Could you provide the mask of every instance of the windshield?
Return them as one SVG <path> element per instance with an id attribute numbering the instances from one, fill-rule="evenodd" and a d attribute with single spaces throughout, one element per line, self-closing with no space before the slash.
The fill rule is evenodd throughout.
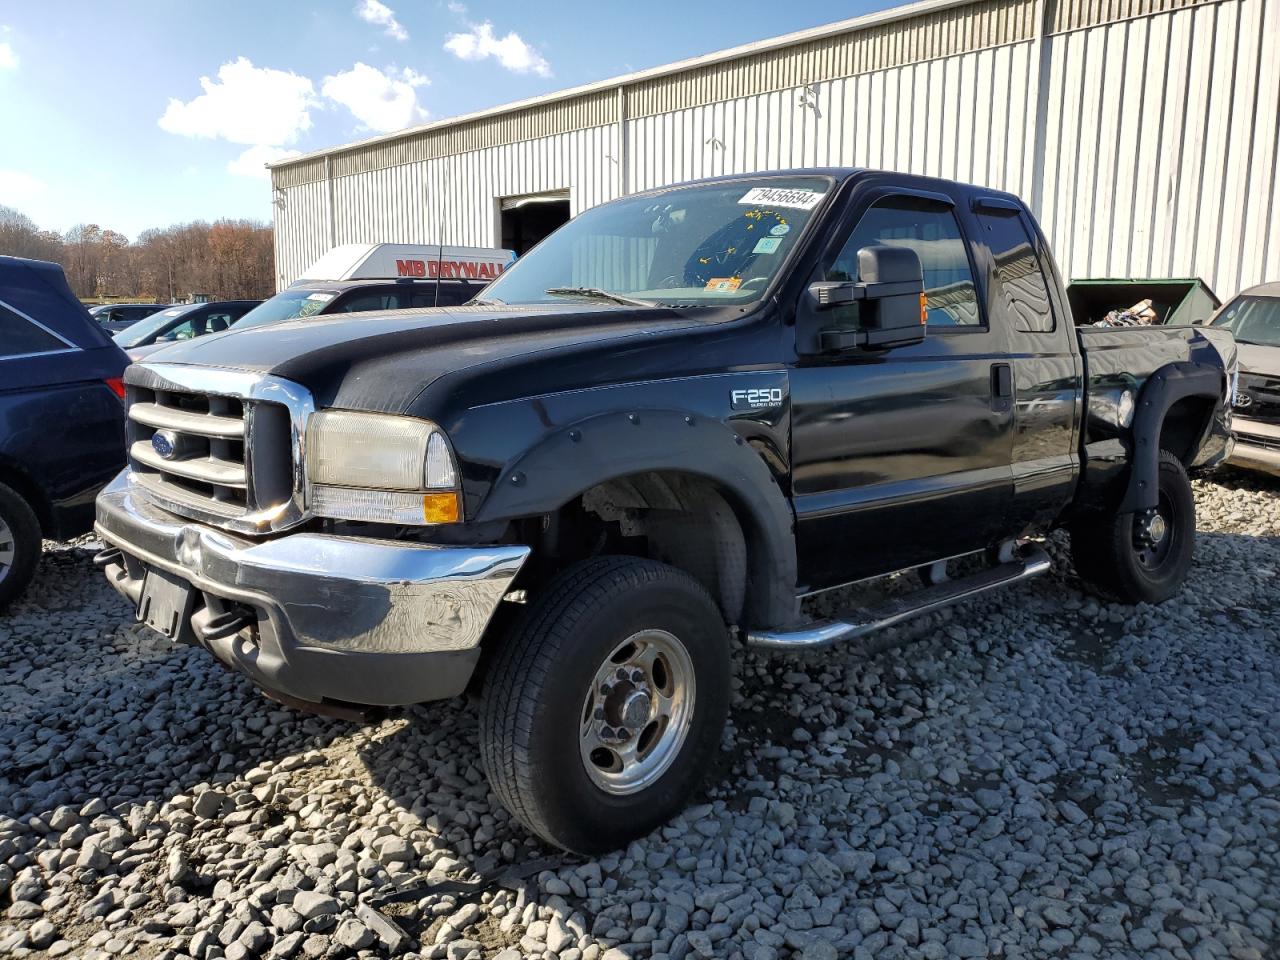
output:
<path id="1" fill-rule="evenodd" d="M 1212 321 L 1211 325 L 1230 330 L 1237 342 L 1250 344 L 1280 347 L 1280 298 L 1241 295 L 1224 307 Z"/>
<path id="2" fill-rule="evenodd" d="M 150 344 L 162 332 L 176 323 L 177 319 L 202 305 L 196 304 L 162 310 L 136 322 L 123 331 L 114 335 L 113 340 L 120 346 L 126 349 Z"/>
<path id="3" fill-rule="evenodd" d="M 301 289 L 283 291 L 265 301 L 245 314 L 235 325 L 236 330 L 261 326 L 293 319 L 309 317 L 318 313 L 334 299 L 336 292 Z"/>
<path id="4" fill-rule="evenodd" d="M 631 300 L 665 305 L 746 304 L 759 299 L 796 243 L 820 201 L 832 187 L 831 179 L 820 177 L 760 177 L 671 189 L 616 201 L 586 211 L 552 234 L 483 291 L 481 300 L 504 303 L 564 302 L 574 299 L 613 302 Z"/>

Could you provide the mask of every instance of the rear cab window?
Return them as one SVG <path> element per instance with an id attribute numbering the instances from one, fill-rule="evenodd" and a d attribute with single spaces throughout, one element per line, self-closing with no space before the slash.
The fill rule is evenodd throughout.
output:
<path id="1" fill-rule="evenodd" d="M 1057 328 L 1049 290 L 1031 232 L 1020 210 L 1013 204 L 978 202 L 976 217 L 992 259 L 992 286 L 1016 330 L 1028 333 L 1052 333 Z"/>

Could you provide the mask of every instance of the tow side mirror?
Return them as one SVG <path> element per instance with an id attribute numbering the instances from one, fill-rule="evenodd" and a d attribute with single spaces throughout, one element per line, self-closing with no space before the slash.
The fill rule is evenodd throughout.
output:
<path id="1" fill-rule="evenodd" d="M 808 289 L 813 308 L 819 311 L 855 302 L 860 304 L 859 328 L 830 328 L 818 332 L 822 352 L 838 352 L 856 347 L 881 348 L 919 343 L 924 339 L 926 321 L 922 268 L 916 251 L 903 247 L 876 245 L 861 248 L 858 252 L 860 282 L 815 282 Z"/>

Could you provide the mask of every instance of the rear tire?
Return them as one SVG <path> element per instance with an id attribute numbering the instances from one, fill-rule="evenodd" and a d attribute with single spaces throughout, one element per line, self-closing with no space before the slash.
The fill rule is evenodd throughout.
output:
<path id="1" fill-rule="evenodd" d="M 0 612 L 26 589 L 35 573 L 42 550 L 42 538 L 38 520 L 28 504 L 17 492 L 0 482 Z"/>
<path id="2" fill-rule="evenodd" d="M 703 779 L 718 749 L 730 699 L 728 634 L 714 601 L 694 577 L 655 561 L 610 556 L 579 563 L 554 579 L 497 651 L 486 675 L 480 719 L 481 758 L 491 785 L 501 802 L 524 826 L 550 844 L 584 855 L 612 850 L 651 831 L 680 810 Z"/>
<path id="3" fill-rule="evenodd" d="M 1078 574 L 1097 588 L 1127 603 L 1160 603 L 1174 595 L 1180 588 L 1192 564 L 1196 530 L 1194 497 L 1185 469 L 1180 461 L 1170 453 L 1161 451 L 1158 469 L 1158 504 L 1154 511 L 1120 514 L 1076 523 L 1070 530 L 1073 561 Z"/>

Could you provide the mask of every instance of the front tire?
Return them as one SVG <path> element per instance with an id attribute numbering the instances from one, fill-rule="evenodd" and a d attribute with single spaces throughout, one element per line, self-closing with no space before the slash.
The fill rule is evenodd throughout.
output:
<path id="1" fill-rule="evenodd" d="M 25 590 L 35 573 L 42 549 L 42 538 L 38 520 L 28 503 L 15 490 L 0 482 L 0 612 L 4 609 Z"/>
<path id="2" fill-rule="evenodd" d="M 555 578 L 496 652 L 485 679 L 480 720 L 481 757 L 491 785 L 503 804 L 525 827 L 549 843 L 583 855 L 612 850 L 654 829 L 680 810 L 701 781 L 718 748 L 729 703 L 729 652 L 727 631 L 713 600 L 692 576 L 659 562 L 627 557 L 604 557 L 580 563 Z"/>
<path id="3" fill-rule="evenodd" d="M 1155 510 L 1121 514 L 1077 523 L 1071 530 L 1072 554 L 1077 573 L 1099 589 L 1131 604 L 1142 602 L 1156 604 L 1168 599 L 1180 589 L 1192 563 L 1196 530 L 1194 496 L 1184 467 L 1178 459 L 1166 451 L 1161 451 L 1158 469 L 1158 502 Z"/>

